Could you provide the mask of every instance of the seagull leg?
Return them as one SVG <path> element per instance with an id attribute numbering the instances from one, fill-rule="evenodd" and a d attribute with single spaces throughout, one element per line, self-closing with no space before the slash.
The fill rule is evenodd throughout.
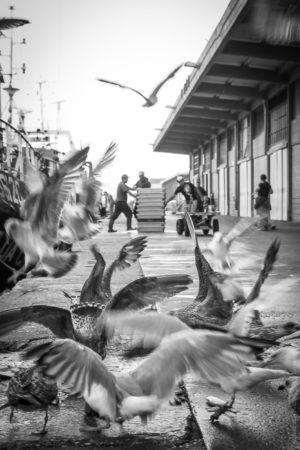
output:
<path id="1" fill-rule="evenodd" d="M 46 428 L 46 427 L 48 420 L 48 405 L 45 410 L 45 416 L 43 428 L 40 432 L 31 432 L 32 435 L 43 435 L 49 432 L 48 431 Z"/>
<path id="2" fill-rule="evenodd" d="M 10 424 L 12 422 L 14 414 L 14 407 L 11 407 L 11 412 L 9 418 Z"/>
<path id="3" fill-rule="evenodd" d="M 217 420 L 218 422 L 219 417 L 227 412 L 233 412 L 232 409 L 235 399 L 235 394 L 233 394 L 231 400 L 224 403 L 224 405 L 222 405 L 216 408 L 215 412 L 210 416 L 210 421 L 214 424 Z"/>

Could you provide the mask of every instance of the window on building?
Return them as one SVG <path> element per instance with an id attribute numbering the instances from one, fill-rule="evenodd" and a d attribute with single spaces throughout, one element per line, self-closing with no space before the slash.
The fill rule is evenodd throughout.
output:
<path id="1" fill-rule="evenodd" d="M 238 159 L 242 159 L 246 158 L 250 156 L 249 134 L 249 118 L 248 116 L 239 121 L 238 128 L 239 147 L 238 148 Z"/>
<path id="2" fill-rule="evenodd" d="M 287 94 L 285 90 L 281 94 L 270 100 L 269 104 L 268 121 L 268 141 L 269 147 L 282 141 L 287 140 L 288 134 L 288 115 L 287 98 Z"/>
<path id="3" fill-rule="evenodd" d="M 218 139 L 218 165 L 225 164 L 226 164 L 227 160 L 227 143 L 226 134 L 225 132 L 221 134 Z"/>
<path id="4" fill-rule="evenodd" d="M 252 115 L 253 125 L 253 139 L 257 138 L 264 130 L 265 125 L 264 116 L 264 107 L 265 106 L 261 105 L 253 111 L 253 117 Z"/>

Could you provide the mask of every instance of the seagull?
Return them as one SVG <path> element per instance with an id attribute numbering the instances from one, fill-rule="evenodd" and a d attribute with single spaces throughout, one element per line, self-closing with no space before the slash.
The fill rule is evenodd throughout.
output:
<path id="1" fill-rule="evenodd" d="M 71 340 L 56 340 L 51 343 L 42 344 L 27 352 L 27 358 L 38 357 L 37 364 L 43 367 L 46 374 L 59 382 L 63 382 L 75 392 L 79 392 L 92 410 L 96 412 L 98 416 L 105 419 L 105 423 L 91 429 L 95 430 L 119 423 L 120 427 L 123 422 L 138 415 L 144 424 L 173 396 L 176 384 L 188 372 L 204 380 L 215 382 L 226 377 L 235 379 L 243 374 L 245 370 L 244 362 L 251 354 L 252 341 L 245 344 L 232 336 L 221 333 L 205 331 L 184 330 L 165 337 L 155 351 L 146 358 L 131 372 L 114 375 L 108 370 L 99 356 L 93 350 Z"/>
<path id="2" fill-rule="evenodd" d="M 7 407 L 11 407 L 10 422 L 12 422 L 14 414 L 14 409 L 21 409 L 25 411 L 29 411 L 39 409 L 45 410 L 45 416 L 43 428 L 40 432 L 34 432 L 31 434 L 37 434 L 41 435 L 47 433 L 46 427 L 48 420 L 48 406 L 51 405 L 58 406 L 58 389 L 56 381 L 43 374 L 43 368 L 38 366 L 34 366 L 29 368 L 22 368 L 10 379 L 6 393 L 8 402 L 1 406 L 0 409 L 3 409 Z"/>
<path id="3" fill-rule="evenodd" d="M 233 262 L 229 254 L 230 248 L 234 240 L 247 230 L 254 222 L 254 219 L 250 219 L 242 219 L 233 227 L 229 233 L 225 236 L 220 232 L 215 232 L 211 241 L 207 246 L 207 248 L 217 260 L 220 266 L 220 269 L 224 271 L 226 269 L 231 269 L 233 265 Z"/>
<path id="4" fill-rule="evenodd" d="M 33 268 L 40 264 L 53 277 L 60 277 L 67 273 L 75 264 L 77 260 L 77 255 L 64 253 L 54 250 L 54 246 L 57 242 L 57 238 L 59 222 L 64 205 L 76 181 L 78 181 L 89 150 L 88 147 L 71 155 L 50 178 L 43 178 L 41 173 L 36 169 L 26 160 L 26 167 L 25 182 L 30 193 L 25 200 L 21 208 L 21 220 L 14 218 L 10 218 L 4 223 L 4 228 L 8 236 L 12 237 L 18 247 L 24 252 L 25 258 L 24 266 L 19 272 L 25 272 L 29 267 Z"/>
<path id="5" fill-rule="evenodd" d="M 207 338 L 219 336 L 221 341 L 222 334 L 225 339 L 235 339 L 242 344 L 255 346 L 255 354 L 267 346 L 279 345 L 279 342 L 268 341 L 261 339 L 254 339 L 236 334 L 236 330 L 233 326 L 227 330 L 215 326 L 215 331 L 193 330 L 176 318 L 162 313 L 149 313 L 145 314 L 134 312 L 111 312 L 99 319 L 98 327 L 106 329 L 107 336 L 111 338 L 116 334 L 131 338 L 134 346 L 152 350 L 154 348 L 158 348 L 166 338 L 178 335 L 181 333 L 188 333 L 191 337 L 195 334 L 203 332 L 204 336 L 207 332 Z M 245 365 L 238 377 L 231 374 L 224 377 L 218 377 L 214 380 L 207 380 L 214 384 L 220 386 L 224 391 L 232 395 L 231 400 L 222 405 L 222 408 L 218 408 L 211 417 L 211 421 L 214 422 L 224 413 L 231 410 L 235 397 L 235 393 L 239 390 L 246 390 L 262 381 L 273 378 L 280 378 L 291 374 L 285 370 L 275 370 L 247 367 Z"/>
<path id="6" fill-rule="evenodd" d="M 27 322 L 34 322 L 46 327 L 58 338 L 67 338 L 83 344 L 93 349 L 104 359 L 106 354 L 107 337 L 97 329 L 96 324 L 98 317 L 104 312 L 110 310 L 136 310 L 144 308 L 187 289 L 192 280 L 188 275 L 178 274 L 142 277 L 128 284 L 112 295 L 110 284 L 111 277 L 115 269 L 122 270 L 136 262 L 146 244 L 146 236 L 137 236 L 122 247 L 117 258 L 104 273 L 105 261 L 95 245 L 92 248 L 96 257 L 96 263 L 84 285 L 78 303 L 71 304 L 70 309 L 47 305 L 33 305 L 0 312 L 0 335 L 6 334 Z M 69 299 L 74 300 L 69 294 L 64 293 Z"/>
<path id="7" fill-rule="evenodd" d="M 103 170 L 113 162 L 115 158 L 118 146 L 116 142 L 111 142 L 104 153 L 99 159 L 95 167 L 88 175 L 86 179 L 82 182 L 79 197 L 79 202 L 74 205 L 69 203 L 65 203 L 62 213 L 61 220 L 61 226 L 58 231 L 58 236 L 60 241 L 70 245 L 77 241 L 88 239 L 96 234 L 100 231 L 101 226 L 95 222 L 95 210 L 101 186 L 101 177 Z"/>
<path id="8" fill-rule="evenodd" d="M 292 374 L 284 370 L 276 370 L 259 368 L 249 366 L 251 367 L 245 367 L 245 371 L 239 376 L 235 378 L 227 376 L 215 383 L 225 392 L 231 395 L 231 399 L 222 404 L 219 399 L 213 399 L 209 397 L 206 399 L 209 406 L 213 406 L 214 408 L 208 411 L 214 411 L 210 418 L 210 419 L 213 424 L 219 420 L 220 416 L 228 412 L 233 412 L 232 408 L 235 401 L 236 393 L 239 391 L 244 391 L 252 388 L 260 383 L 268 380 L 288 377 Z"/>
<path id="9" fill-rule="evenodd" d="M 266 359 L 261 363 L 260 367 L 263 367 L 275 369 L 280 369 L 289 371 L 291 374 L 295 375 L 300 376 L 300 349 L 292 345 L 284 345 L 284 346 L 275 351 Z"/>
<path id="10" fill-rule="evenodd" d="M 158 99 L 157 95 L 160 90 L 165 83 L 170 79 L 174 77 L 177 72 L 183 67 L 199 68 L 200 66 L 201 65 L 195 63 L 189 62 L 184 62 L 177 66 L 173 71 L 169 73 L 167 77 L 162 80 L 154 89 L 148 97 L 144 95 L 139 91 L 131 87 L 116 82 L 101 78 L 97 78 L 98 81 L 114 85 L 119 87 L 122 88 L 128 89 L 136 93 L 142 97 L 146 102 L 143 106 L 144 107 L 151 107 L 157 103 Z"/>

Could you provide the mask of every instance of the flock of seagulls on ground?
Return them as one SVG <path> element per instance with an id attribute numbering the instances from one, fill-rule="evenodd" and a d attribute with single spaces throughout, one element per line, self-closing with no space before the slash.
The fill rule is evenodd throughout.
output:
<path id="1" fill-rule="evenodd" d="M 131 282 L 113 295 L 111 285 L 112 276 L 136 263 L 147 246 L 147 236 L 136 236 L 124 245 L 108 267 L 99 247 L 92 241 L 91 248 L 95 263 L 78 297 L 64 291 L 71 304 L 68 308 L 39 304 L 11 309 L 0 313 L 0 337 L 30 321 L 50 329 L 54 337 L 36 345 L 29 342 L 22 358 L 35 361 L 30 368 L 23 368 L 10 379 L 7 391 L 7 401 L 0 409 L 11 407 L 10 421 L 16 409 L 44 409 L 45 416 L 42 434 L 47 432 L 48 405 L 58 405 L 58 390 L 62 384 L 84 399 L 86 413 L 91 410 L 97 414 L 100 423 L 93 430 L 114 426 L 122 430 L 122 423 L 138 415 L 144 425 L 165 403 L 180 404 L 177 387 L 188 373 L 195 379 L 219 386 L 230 398 L 227 402 L 209 396 L 212 423 L 218 421 L 223 414 L 232 412 L 236 394 L 253 387 L 262 381 L 279 378 L 285 380 L 281 386 L 289 390 L 289 405 L 299 414 L 299 402 L 300 350 L 291 343 L 299 334 L 300 324 L 295 322 L 278 323 L 272 326 L 264 324 L 260 314 L 261 306 L 268 304 L 268 299 L 280 294 L 280 282 L 273 291 L 269 285 L 267 290 L 264 284 L 273 268 L 281 244 L 276 238 L 269 247 L 250 293 L 246 296 L 243 288 L 234 277 L 232 257 L 230 253 L 232 242 L 252 225 L 251 221 L 242 219 L 227 235 L 216 233 L 205 250 L 201 250 L 191 216 L 187 213 L 185 218 L 192 238 L 198 280 L 194 280 L 187 274 L 143 276 Z M 70 156 L 53 175 L 45 180 L 28 162 L 25 183 L 28 194 L 17 216 L 8 219 L 5 225 L 6 232 L 25 253 L 25 265 L 21 271 L 32 276 L 45 272 L 47 276 L 62 277 L 78 262 L 76 253 L 60 250 L 60 242 L 71 243 L 92 238 L 99 228 L 91 219 L 93 214 L 92 195 L 100 187 L 101 170 L 113 161 L 117 146 L 113 142 L 83 185 L 78 204 L 72 205 L 68 201 L 71 190 L 82 174 L 88 151 L 84 149 Z M 140 362 L 133 370 L 115 375 L 108 370 L 104 361 L 109 348 L 108 343 L 125 337 L 124 358 L 141 358 Z M 159 303 L 188 289 L 193 280 L 198 284 L 198 291 L 193 301 L 185 307 L 163 313 L 159 312 Z M 205 256 L 205 251 L 209 251 L 219 269 L 214 271 Z M 285 282 L 285 292 L 290 284 Z"/>

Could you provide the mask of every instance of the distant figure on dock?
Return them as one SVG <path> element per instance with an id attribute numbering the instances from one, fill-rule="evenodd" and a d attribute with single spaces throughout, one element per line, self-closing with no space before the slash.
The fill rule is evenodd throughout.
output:
<path id="1" fill-rule="evenodd" d="M 140 171 L 138 175 L 139 175 L 139 179 L 133 187 L 133 189 L 144 188 L 151 188 L 151 183 L 147 177 L 145 176 L 144 171 Z M 135 217 L 137 221 L 137 204 L 136 201 L 133 210 L 134 217 Z"/>
<path id="2" fill-rule="evenodd" d="M 184 211 L 191 213 L 196 212 L 198 206 L 198 202 L 201 202 L 201 198 L 200 194 L 194 184 L 188 181 L 185 181 L 183 176 L 179 175 L 177 178 L 177 182 L 179 185 L 175 190 L 173 195 L 169 197 L 166 201 L 165 206 L 172 200 L 176 197 L 177 194 L 181 193 L 185 197 L 185 202 Z"/>
<path id="3" fill-rule="evenodd" d="M 127 230 L 131 230 L 133 229 L 131 224 L 132 220 L 132 211 L 127 203 L 127 198 L 128 194 L 135 198 L 137 197 L 129 191 L 136 190 L 128 186 L 127 183 L 129 178 L 128 175 L 122 175 L 120 184 L 118 184 L 114 211 L 110 219 L 109 223 L 108 232 L 115 232 L 118 230 L 114 230 L 113 227 L 114 222 L 119 216 L 122 212 L 126 216 L 127 220 Z"/>
<path id="4" fill-rule="evenodd" d="M 260 177 L 261 182 L 260 182 L 256 191 L 255 205 L 254 206 L 259 217 L 258 230 L 261 231 L 268 231 L 276 228 L 272 224 L 270 218 L 271 204 L 270 199 L 270 195 L 274 193 L 271 184 L 267 181 L 267 177 L 264 173 Z"/>

